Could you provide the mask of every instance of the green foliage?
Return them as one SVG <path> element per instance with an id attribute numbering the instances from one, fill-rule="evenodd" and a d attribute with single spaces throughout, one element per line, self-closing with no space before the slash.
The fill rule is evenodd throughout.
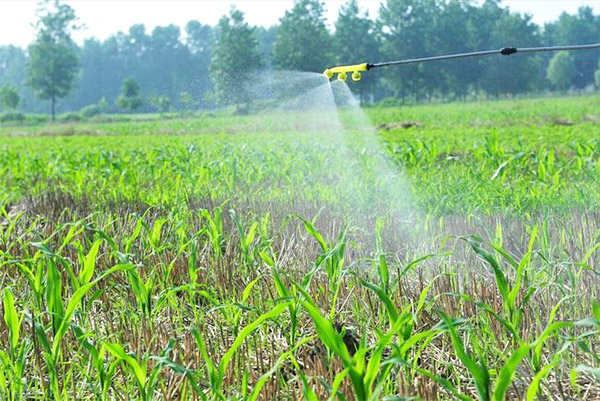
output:
<path id="1" fill-rule="evenodd" d="M 20 101 L 20 97 L 17 88 L 11 85 L 6 84 L 0 88 L 0 104 L 4 110 L 12 111 L 18 107 Z"/>
<path id="2" fill-rule="evenodd" d="M 76 399 L 205 400 L 311 399 L 379 400 L 404 399 L 477 400 L 547 399 L 560 392 L 573 400 L 599 388 L 600 305 L 598 301 L 599 203 L 599 126 L 592 121 L 599 99 L 594 96 L 369 109 L 368 117 L 383 130 L 366 143 L 366 131 L 355 124 L 357 110 L 339 110 L 340 136 L 332 135 L 330 123 L 304 133 L 306 121 L 314 123 L 318 115 L 307 112 L 242 116 L 200 113 L 186 119 L 128 121 L 28 127 L 28 136 L 17 136 L 23 128 L 0 127 L 0 300 L 0 399 L 14 401 L 37 395 L 57 401 Z M 407 217 L 408 204 L 397 205 L 385 192 L 391 182 L 415 199 L 419 212 Z M 405 179 L 384 180 L 394 169 L 382 171 L 372 161 L 381 154 L 403 170 Z M 399 121 L 420 121 L 419 127 L 401 128 Z M 569 119 L 573 125 L 556 124 L 557 118 Z"/>
<path id="3" fill-rule="evenodd" d="M 566 91 L 572 86 L 577 73 L 575 63 L 572 55 L 567 52 L 559 52 L 553 56 L 548 66 L 546 77 L 551 83 L 554 88 L 561 91 Z"/>
<path id="4" fill-rule="evenodd" d="M 489 94 L 496 96 L 508 94 L 530 93 L 538 91 L 541 85 L 539 72 L 543 70 L 541 55 L 530 55 L 530 57 L 501 57 L 495 60 L 483 59 L 477 61 L 485 66 L 480 82 L 480 87 Z M 491 27 L 491 31 L 487 43 L 482 43 L 481 48 L 500 48 L 509 43 L 525 43 L 531 47 L 541 45 L 539 29 L 531 20 L 531 16 L 509 13 L 506 9 L 490 12 L 496 16 Z M 485 7 L 480 11 L 492 21 L 491 15 L 485 15 Z"/>
<path id="5" fill-rule="evenodd" d="M 76 78 L 77 91 L 72 91 L 57 104 L 60 112 L 80 109 L 82 105 L 91 105 L 100 97 L 113 100 L 118 97 L 122 81 L 132 74 L 147 94 L 158 94 L 171 98 L 173 108 L 184 110 L 213 107 L 215 103 L 244 105 L 246 91 L 236 84 L 246 79 L 244 58 L 266 70 L 290 69 L 320 72 L 326 67 L 339 63 L 372 62 L 513 46 L 558 45 L 593 43 L 600 37 L 600 15 L 590 7 L 582 7 L 574 13 L 561 15 L 557 20 L 541 26 L 534 24 L 529 16 L 511 11 L 498 1 L 475 2 L 462 0 L 449 1 L 391 0 L 382 2 L 382 12 L 369 18 L 350 1 L 343 6 L 336 21 L 324 21 L 326 3 L 316 0 L 297 1 L 277 25 L 267 28 L 246 26 L 253 34 L 243 38 L 238 49 L 230 45 L 220 56 L 225 62 L 211 65 L 220 29 L 191 20 L 185 27 L 185 35 L 174 25 L 160 26 L 150 30 L 141 23 L 104 40 L 88 39 L 76 50 L 82 71 Z M 367 103 L 393 97 L 403 104 L 430 100 L 478 99 L 483 96 L 501 97 L 542 91 L 555 88 L 545 77 L 551 57 L 528 54 L 511 57 L 491 57 L 377 70 L 363 75 L 363 82 L 351 83 L 350 88 Z M 21 109 L 29 113 L 43 110 L 45 100 L 38 100 L 30 90 L 25 90 L 27 65 L 32 61 L 26 50 L 13 46 L 0 46 L 0 64 L 3 68 L 0 86 L 7 84 L 17 87 L 22 98 Z M 600 54 L 593 51 L 570 52 L 575 68 L 572 85 L 576 90 L 594 85 Z M 182 92 L 188 92 L 198 105 L 193 107 L 179 97 Z M 58 47 L 54 58 L 64 63 L 70 60 Z M 218 72 L 232 63 L 238 66 L 222 72 Z M 62 76 L 74 76 L 70 67 Z M 139 107 L 142 112 L 152 111 L 152 107 Z M 228 52 L 242 57 L 225 58 Z M 335 23 L 335 30 L 327 29 Z M 48 71 L 42 68 L 39 75 Z M 237 77 L 234 71 L 242 71 Z"/>
<path id="6" fill-rule="evenodd" d="M 66 122 L 79 122 L 85 119 L 84 115 L 81 113 L 73 112 L 69 112 L 59 116 L 59 121 Z"/>
<path id="7" fill-rule="evenodd" d="M 335 24 L 335 32 L 333 36 L 334 52 L 337 62 L 342 65 L 354 64 L 354 63 L 380 59 L 379 49 L 380 47 L 379 36 L 376 30 L 375 22 L 369 18 L 368 13 L 362 14 L 356 0 L 351 0 L 340 8 L 340 12 Z M 363 74 L 361 81 L 352 83 L 351 88 L 353 91 L 358 93 L 362 104 L 368 94 L 374 94 L 377 82 L 374 75 L 370 74 Z"/>
<path id="8" fill-rule="evenodd" d="M 142 105 L 143 101 L 140 95 L 141 90 L 140 86 L 134 79 L 130 77 L 125 79 L 122 84 L 121 95 L 117 98 L 116 103 L 117 107 L 127 111 L 133 111 L 137 109 Z"/>
<path id="9" fill-rule="evenodd" d="M 97 105 L 93 104 L 91 105 L 85 106 L 79 111 L 84 117 L 89 118 L 101 114 L 101 110 Z"/>
<path id="10" fill-rule="evenodd" d="M 103 98 L 95 104 L 93 104 L 83 107 L 80 111 L 80 112 L 84 117 L 89 118 L 93 117 L 95 116 L 106 112 L 108 108 L 108 104 L 105 98 Z"/>
<path id="11" fill-rule="evenodd" d="M 327 60 L 331 60 L 332 54 L 332 38 L 326 27 L 324 13 L 324 4 L 319 0 L 297 0 L 291 11 L 286 11 L 285 16 L 281 18 L 277 31 L 274 49 L 274 60 L 277 67 L 284 70 L 322 72 L 327 66 Z"/>
<path id="12" fill-rule="evenodd" d="M 193 110 L 198 108 L 198 102 L 187 92 L 181 92 L 180 95 L 180 103 L 181 103 L 184 110 Z"/>
<path id="13" fill-rule="evenodd" d="M 0 123 L 10 122 L 14 122 L 19 123 L 24 122 L 26 119 L 25 115 L 21 113 L 17 112 L 10 112 L 6 113 L 0 114 Z"/>
<path id="14" fill-rule="evenodd" d="M 165 112 L 170 110 L 172 106 L 172 103 L 170 98 L 166 96 L 155 95 L 151 95 L 148 99 L 149 104 L 156 109 L 161 112 Z"/>
<path id="15" fill-rule="evenodd" d="M 232 7 L 228 16 L 222 16 L 216 28 L 216 37 L 210 67 L 210 75 L 213 82 L 212 98 L 220 105 L 234 105 L 238 107 L 251 101 L 250 95 L 246 87 L 246 80 L 256 73 L 262 64 L 260 58 L 258 50 L 258 43 L 255 36 L 255 29 L 249 26 L 244 20 L 244 13 Z"/>
<path id="16" fill-rule="evenodd" d="M 546 44 L 564 45 L 578 43 L 597 43 L 600 36 L 600 14 L 594 13 L 594 9 L 589 6 L 583 6 L 578 8 L 577 12 L 572 14 L 562 13 L 556 21 L 545 25 L 544 30 L 545 40 Z M 576 52 L 572 54 L 575 65 L 576 73 L 572 83 L 575 88 L 582 89 L 593 83 L 594 73 L 600 59 L 598 52 Z"/>
<path id="17" fill-rule="evenodd" d="M 70 36 L 71 31 L 77 28 L 74 24 L 76 17 L 73 9 L 69 6 L 58 1 L 45 0 L 44 9 L 37 24 L 37 40 L 28 47 L 29 56 L 26 73 L 26 82 L 36 93 L 39 98 L 51 101 L 51 111 L 52 119 L 55 120 L 55 105 L 57 100 L 66 97 L 72 90 L 79 67 L 79 63 L 76 51 L 76 47 Z"/>

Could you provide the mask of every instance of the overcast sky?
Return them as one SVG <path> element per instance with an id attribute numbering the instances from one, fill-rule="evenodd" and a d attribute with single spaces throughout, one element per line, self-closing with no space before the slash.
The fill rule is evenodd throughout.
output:
<path id="1" fill-rule="evenodd" d="M 74 34 L 75 40 L 80 44 L 84 38 L 94 37 L 104 39 L 120 30 L 126 32 L 131 25 L 144 22 L 149 32 L 157 25 L 175 24 L 183 27 L 190 20 L 194 19 L 204 23 L 214 25 L 223 14 L 227 13 L 232 4 L 244 12 L 248 21 L 254 25 L 270 26 L 275 24 L 293 4 L 293 0 L 239 0 L 235 1 L 217 0 L 67 0 L 67 4 L 71 5 L 86 28 Z M 0 45 L 12 44 L 24 47 L 32 41 L 35 33 L 31 25 L 36 19 L 36 0 L 0 0 Z M 593 7 L 596 13 L 600 13 L 600 0 L 506 0 L 502 2 L 512 10 L 532 14 L 534 22 L 540 24 L 554 20 L 563 12 L 574 13 L 580 6 L 587 5 Z M 335 20 L 339 8 L 347 0 L 326 0 L 327 18 L 331 22 Z M 381 0 L 359 0 L 359 4 L 370 13 L 372 17 L 376 16 Z"/>

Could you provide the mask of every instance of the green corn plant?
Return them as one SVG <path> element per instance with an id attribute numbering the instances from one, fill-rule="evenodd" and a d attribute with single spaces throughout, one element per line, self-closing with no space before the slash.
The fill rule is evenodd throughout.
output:
<path id="1" fill-rule="evenodd" d="M 218 363 L 214 363 L 207 350 L 205 341 L 202 335 L 197 329 L 193 329 L 192 332 L 205 364 L 206 375 L 203 375 L 210 385 L 212 399 L 217 400 L 227 400 L 224 392 L 223 383 L 227 369 L 233 358 L 237 350 L 251 334 L 263 324 L 267 320 L 276 318 L 288 307 L 288 303 L 279 303 L 270 310 L 264 313 L 244 327 L 235 338 L 232 344 L 222 357 Z"/>
<path id="2" fill-rule="evenodd" d="M 536 373 L 527 390 L 526 399 L 528 401 L 534 400 L 538 397 L 542 380 L 547 377 L 550 372 L 561 364 L 562 360 L 562 355 L 569 351 L 569 347 L 573 342 L 586 353 L 591 355 L 596 364 L 600 364 L 600 357 L 588 346 L 586 341 L 588 337 L 593 337 L 599 333 L 600 325 L 600 303 L 596 300 L 592 300 L 592 309 L 593 317 L 573 322 L 554 322 L 555 317 L 558 310 L 562 303 L 572 297 L 564 297 L 554 306 L 550 313 L 547 325 L 545 329 L 534 342 L 533 351 L 532 364 Z M 558 331 L 562 329 L 573 327 L 594 327 L 596 330 L 587 331 L 574 338 L 567 339 L 561 347 L 553 353 L 550 361 L 547 365 L 542 365 L 542 353 L 544 344 L 547 340 L 557 336 Z M 574 389 L 578 387 L 576 381 L 578 374 L 583 373 L 590 374 L 600 384 L 600 370 L 583 364 L 580 364 L 571 370 L 571 384 Z"/>
<path id="3" fill-rule="evenodd" d="M 255 263 L 255 256 L 253 252 L 252 246 L 255 240 L 257 230 L 258 226 L 258 222 L 253 222 L 247 230 L 246 230 L 233 209 L 229 209 L 229 214 L 235 224 L 239 237 L 240 248 L 244 257 L 244 261 L 246 265 L 252 267 Z"/>
<path id="4" fill-rule="evenodd" d="M 313 276 L 323 265 L 328 278 L 330 299 L 331 300 L 330 309 L 330 317 L 334 316 L 337 303 L 337 299 L 344 271 L 345 261 L 345 253 L 347 241 L 346 239 L 348 227 L 344 227 L 341 231 L 335 243 L 330 244 L 326 242 L 322 235 L 316 228 L 313 223 L 300 217 L 303 222 L 306 230 L 318 243 L 322 252 L 317 258 L 313 271 L 306 275 L 302 287 L 307 288 L 309 281 Z"/>
<path id="5" fill-rule="evenodd" d="M 19 314 L 15 306 L 14 296 L 9 288 L 5 288 L 3 292 L 3 306 L 4 322 L 8 330 L 8 352 L 0 349 L 0 394 L 4 394 L 3 398 L 12 401 L 17 401 L 22 399 L 24 386 L 24 375 L 27 362 L 27 353 L 30 347 L 29 343 L 26 339 L 21 337 L 21 327 L 24 317 L 24 313 Z"/>
<path id="6" fill-rule="evenodd" d="M 145 217 L 148 212 L 151 209 L 147 209 L 149 210 L 136 220 L 132 233 L 128 236 L 124 235 L 122 238 L 122 242 L 124 251 L 123 258 L 122 262 L 125 263 L 129 262 L 132 250 L 136 240 L 138 239 L 144 227 L 145 223 Z"/>
<path id="7" fill-rule="evenodd" d="M 516 329 L 519 325 L 521 321 L 524 307 L 537 289 L 534 287 L 527 287 L 528 283 L 528 278 L 527 276 L 537 232 L 537 224 L 533 229 L 529 242 L 527 252 L 518 264 L 509 254 L 499 246 L 491 246 L 503 256 L 515 270 L 515 278 L 512 286 L 498 261 L 488 252 L 482 248 L 480 239 L 475 237 L 463 238 L 479 256 L 485 260 L 492 268 L 495 276 L 497 289 L 502 298 L 506 322 L 507 320 L 514 329 L 510 332 L 517 335 L 515 339 L 519 343 L 521 339 Z M 518 295 L 524 290 L 525 294 L 520 304 L 517 304 Z"/>
<path id="8" fill-rule="evenodd" d="M 571 322 L 552 323 L 552 318 L 542 334 L 532 344 L 521 344 L 508 356 L 494 380 L 490 376 L 489 372 L 481 356 L 479 356 L 479 363 L 472 359 L 466 349 L 456 328 L 456 321 L 452 321 L 444 312 L 437 310 L 446 325 L 446 329 L 450 336 L 452 345 L 457 356 L 470 373 L 475 382 L 479 400 L 484 401 L 490 400 L 501 401 L 506 400 L 507 392 L 513 381 L 517 370 L 522 361 L 527 358 L 529 354 L 533 352 L 533 361 L 540 357 L 543 343 L 560 329 L 574 326 Z M 566 346 L 560 351 L 554 354 L 554 361 L 538 370 L 536 375 L 528 388 L 526 398 L 533 399 L 538 390 L 539 383 L 559 362 L 559 355 L 566 350 Z M 490 391 L 493 385 L 493 392 Z"/>
<path id="9" fill-rule="evenodd" d="M 420 356 L 425 347 L 440 333 L 439 329 L 435 328 L 424 330 L 417 333 L 413 333 L 414 325 L 418 320 L 420 312 L 423 310 L 427 299 L 427 295 L 433 286 L 435 282 L 441 275 L 435 276 L 423 290 L 420 295 L 416 306 L 410 305 L 405 306 L 402 310 L 398 309 L 388 293 L 381 287 L 375 284 L 361 279 L 356 273 L 352 273 L 357 277 L 362 286 L 375 293 L 379 299 L 385 310 L 391 332 L 398 335 L 398 341 L 394 342 L 386 341 L 384 345 L 392 348 L 391 361 L 385 362 L 381 366 L 389 365 L 388 368 L 395 364 L 407 367 L 411 365 L 408 361 L 413 360 L 412 369 L 406 369 L 410 376 L 412 370 L 416 370 L 416 366 Z M 409 355 L 411 351 L 419 342 L 423 343 L 417 349 L 411 359 Z M 418 263 L 418 260 L 408 264 L 404 271 L 408 271 Z"/>
<path id="10" fill-rule="evenodd" d="M 223 231 L 222 208 L 220 206 L 213 209 L 212 215 L 209 210 L 204 209 L 201 211 L 201 215 L 207 225 L 205 233 L 209 240 L 211 247 L 213 256 L 217 262 L 221 258 L 223 251 L 223 245 L 224 235 Z"/>
<path id="11" fill-rule="evenodd" d="M 107 270 L 88 283 L 79 287 L 70 297 L 66 305 L 63 301 L 62 277 L 51 257 L 47 258 L 46 262 L 48 267 L 45 281 L 46 289 L 46 301 L 48 312 L 51 318 L 50 322 L 51 336 L 42 324 L 35 322 L 34 327 L 37 340 L 42 345 L 43 356 L 47 366 L 47 371 L 50 381 L 50 391 L 55 400 L 61 400 L 63 392 L 60 388 L 61 369 L 59 369 L 62 352 L 62 342 L 68 330 L 71 326 L 73 318 L 85 295 L 103 279 L 119 271 L 126 271 L 132 269 L 134 265 L 117 265 Z"/>
<path id="12" fill-rule="evenodd" d="M 96 266 L 97 257 L 102 240 L 96 240 L 92 245 L 88 253 L 86 255 L 80 248 L 79 252 L 80 264 L 82 267 L 79 272 L 77 276 L 78 280 L 78 285 L 81 286 L 88 284 L 91 280 L 94 274 Z"/>
<path id="13" fill-rule="evenodd" d="M 284 284 L 281 273 L 277 267 L 273 258 L 263 251 L 264 252 L 260 252 L 260 256 L 264 262 L 268 265 L 271 270 L 271 276 L 277 292 L 280 298 L 285 299 L 291 299 L 288 307 L 290 319 L 289 341 L 292 346 L 296 346 L 296 340 L 298 324 L 298 313 L 299 303 L 298 303 L 296 287 L 293 285 L 289 287 Z"/>
<path id="14" fill-rule="evenodd" d="M 481 401 L 488 401 L 491 399 L 490 390 L 490 377 L 488 369 L 481 355 L 479 357 L 479 362 L 476 362 L 467 351 L 461 338 L 455 326 L 456 322 L 454 321 L 442 311 L 438 310 L 438 313 L 446 325 L 447 330 L 455 353 L 458 358 L 467 369 L 474 381 L 479 399 Z"/>
<path id="15" fill-rule="evenodd" d="M 104 342 L 100 342 L 99 346 L 93 344 L 89 338 L 89 334 L 85 332 L 78 326 L 73 324 L 71 326 L 79 342 L 85 349 L 88 353 L 89 359 L 91 364 L 95 370 L 96 375 L 88 378 L 88 384 L 93 390 L 98 401 L 107 401 L 111 398 L 109 392 L 115 372 L 121 361 L 118 359 L 111 359 Z"/>
<path id="16" fill-rule="evenodd" d="M 243 396 L 243 401 L 256 401 L 260 397 L 260 393 L 263 387 L 266 383 L 287 359 L 293 359 L 293 355 L 296 353 L 299 348 L 308 343 L 314 340 L 317 336 L 308 336 L 299 341 L 290 350 L 285 352 L 281 354 L 275 363 L 269 370 L 259 377 L 254 385 L 250 394 Z M 302 375 L 301 370 L 298 374 Z M 304 381 L 306 380 L 304 375 L 303 377 Z"/>
<path id="17" fill-rule="evenodd" d="M 382 235 L 383 227 L 383 218 L 378 218 L 375 225 L 376 243 L 376 257 L 375 261 L 379 278 L 380 285 L 385 293 L 387 293 L 390 285 L 390 275 L 387 261 L 386 256 L 383 249 L 383 239 Z"/>
<path id="18" fill-rule="evenodd" d="M 0 215 L 6 222 L 6 224 L 0 224 L 0 256 L 11 253 L 11 249 L 18 243 L 11 240 L 16 231 L 19 221 L 25 213 L 24 211 L 19 212 L 13 216 L 12 216 L 6 211 L 4 207 L 0 207 Z"/>
<path id="19" fill-rule="evenodd" d="M 429 331 L 425 334 L 396 343 L 394 339 L 405 330 L 405 328 L 413 319 L 412 313 L 404 313 L 400 315 L 393 305 L 388 309 L 389 317 L 393 322 L 387 332 L 381 333 L 375 345 L 369 348 L 363 339 L 358 349 L 351 355 L 341 335 L 334 327 L 330 319 L 323 316 L 308 294 L 300 288 L 303 298 L 300 302 L 301 306 L 308 314 L 315 326 L 318 338 L 341 362 L 344 369 L 336 375 L 330 389 L 331 399 L 339 395 L 337 390 L 347 376 L 351 382 L 356 400 L 365 400 L 374 401 L 381 398 L 381 393 L 385 387 L 392 371 L 391 368 L 393 364 L 383 358 L 384 352 L 389 347 L 402 347 L 405 353 L 420 341 L 435 336 L 436 331 Z M 385 294 L 382 290 L 380 294 Z"/>
<path id="20" fill-rule="evenodd" d="M 117 362 L 125 366 L 132 376 L 137 386 L 142 401 L 149 401 L 153 399 L 160 377 L 160 373 L 163 367 L 167 367 L 176 373 L 188 376 L 192 374 L 192 371 L 174 362 L 169 356 L 175 343 L 175 339 L 170 339 L 165 349 L 160 354 L 156 356 L 145 354 L 139 362 L 134 354 L 126 353 L 122 345 L 118 343 L 105 343 L 106 350 L 116 358 Z M 153 364 L 149 372 L 149 362 L 153 360 Z"/>
<path id="21" fill-rule="evenodd" d="M 163 229 L 165 225 L 169 220 L 168 218 L 160 218 L 155 220 L 154 224 L 151 230 L 147 227 L 148 233 L 148 241 L 152 249 L 156 253 L 161 253 L 165 248 L 166 250 L 166 245 L 161 242 L 162 237 Z"/>
<path id="22" fill-rule="evenodd" d="M 153 277 L 151 275 L 145 282 L 135 270 L 129 270 L 127 273 L 129 282 L 137 303 L 138 309 L 142 317 L 148 318 L 152 316 L 153 310 L 153 305 L 152 301 L 153 297 L 153 292 L 155 288 Z"/>
<path id="23" fill-rule="evenodd" d="M 233 316 L 232 321 L 233 331 L 234 335 L 237 335 L 239 331 L 239 327 L 242 317 L 243 311 L 252 310 L 253 308 L 246 306 L 247 301 L 251 294 L 252 290 L 254 287 L 262 277 L 260 276 L 255 279 L 251 281 L 247 284 L 242 292 L 242 296 L 239 302 L 235 303 L 233 306 L 237 308 L 237 310 Z"/>

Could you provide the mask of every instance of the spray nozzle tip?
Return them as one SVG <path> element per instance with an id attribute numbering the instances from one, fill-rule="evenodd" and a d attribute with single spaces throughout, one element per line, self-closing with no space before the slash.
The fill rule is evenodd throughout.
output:
<path id="1" fill-rule="evenodd" d="M 369 66 L 366 62 L 362 64 L 350 65 L 327 68 L 323 73 L 329 80 L 337 73 L 337 79 L 341 81 L 346 81 L 349 73 L 351 76 L 353 81 L 360 81 L 362 77 L 361 72 L 369 70 Z"/>

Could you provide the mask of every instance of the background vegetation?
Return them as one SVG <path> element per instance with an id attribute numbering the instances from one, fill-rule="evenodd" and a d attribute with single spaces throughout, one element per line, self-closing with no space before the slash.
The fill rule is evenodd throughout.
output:
<path id="1" fill-rule="evenodd" d="M 150 97 L 168 98 L 168 108 L 183 109 L 209 108 L 232 97 L 223 92 L 227 82 L 239 79 L 231 74 L 260 68 L 262 72 L 282 69 L 321 72 L 328 66 L 341 63 L 371 62 L 510 46 L 532 46 L 595 43 L 600 36 L 600 15 L 594 15 L 592 9 L 583 7 L 575 15 L 563 14 L 556 21 L 540 26 L 533 23 L 530 16 L 509 12 L 498 0 L 487 0 L 480 4 L 465 0 L 384 0 L 377 19 L 365 15 L 352 0 L 342 7 L 333 31 L 329 30 L 322 12 L 327 5 L 317 0 L 298 0 L 277 25 L 269 28 L 255 27 L 235 28 L 245 24 L 242 13 L 234 10 L 213 28 L 192 20 L 182 29 L 173 25 L 155 28 L 149 33 L 143 24 L 138 24 L 103 41 L 88 39 L 79 47 L 69 39 L 69 29 L 77 29 L 67 6 L 63 6 L 61 15 L 58 7 L 48 2 L 50 13 L 40 15 L 39 38 L 27 50 L 8 45 L 0 48 L 0 87 L 7 85 L 17 88 L 21 100 L 19 110 L 40 113 L 49 109 L 45 100 L 53 91 L 40 91 L 35 84 L 35 66 L 43 48 L 71 66 L 60 70 L 68 85 L 63 85 L 55 107 L 61 112 L 85 109 L 89 114 L 102 101 L 107 106 L 104 112 L 127 111 L 116 102 L 125 79 L 132 78 L 140 86 L 140 111 L 157 111 L 161 109 Z M 600 68 L 598 51 L 588 51 L 561 55 L 542 55 L 476 59 L 392 69 L 365 75 L 365 82 L 352 87 L 367 102 L 393 97 L 403 102 L 439 99 L 461 99 L 477 96 L 494 97 L 557 90 L 593 88 L 595 72 Z M 50 25 L 55 33 L 51 49 L 44 33 L 44 18 L 62 21 L 63 25 Z M 76 55 L 78 63 L 68 61 Z M 13 109 L 4 105 L 4 112 Z"/>

